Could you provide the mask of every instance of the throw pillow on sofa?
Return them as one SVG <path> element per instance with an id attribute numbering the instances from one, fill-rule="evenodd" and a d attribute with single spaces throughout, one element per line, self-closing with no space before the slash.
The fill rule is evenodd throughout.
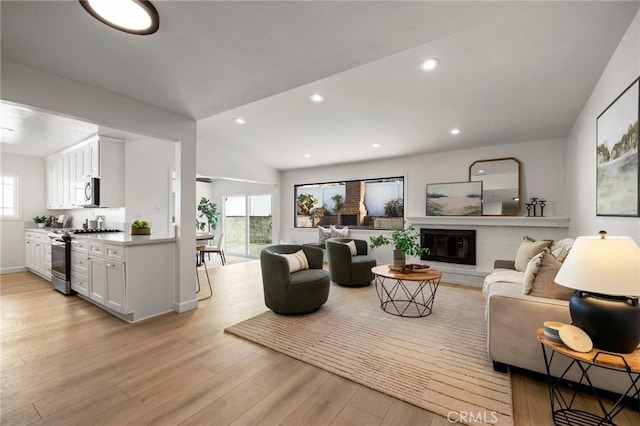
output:
<path id="1" fill-rule="evenodd" d="M 339 229 L 334 226 L 335 225 L 330 225 L 330 237 L 333 238 L 348 238 L 349 234 L 349 231 L 347 226 L 342 227 L 344 228 Z"/>
<path id="2" fill-rule="evenodd" d="M 515 262 L 515 269 L 518 271 L 524 272 L 529 262 L 533 257 L 541 252 L 552 244 L 553 240 L 541 240 L 535 241 L 529 238 L 530 237 L 525 237 L 522 242 L 517 252 Z"/>
<path id="3" fill-rule="evenodd" d="M 541 252 L 533 257 L 529 262 L 526 269 L 524 273 L 522 294 L 526 295 L 530 294 L 532 289 L 535 278 L 539 271 L 540 266 L 542 257 L 545 252 Z"/>
<path id="4" fill-rule="evenodd" d="M 350 241 L 342 244 L 344 244 L 348 246 L 350 250 L 351 256 L 356 256 L 357 254 L 357 248 L 355 243 L 356 242 L 352 240 Z"/>
<path id="5" fill-rule="evenodd" d="M 330 229 L 322 227 L 323 226 L 318 225 L 319 239 L 318 244 L 324 247 L 325 242 L 327 239 L 332 237 Z"/>
<path id="6" fill-rule="evenodd" d="M 554 280 L 562 264 L 548 250 L 543 252 L 541 259 L 540 266 L 533 282 L 533 286 L 530 293 L 531 296 L 553 299 L 569 300 L 576 290 L 556 284 Z"/>

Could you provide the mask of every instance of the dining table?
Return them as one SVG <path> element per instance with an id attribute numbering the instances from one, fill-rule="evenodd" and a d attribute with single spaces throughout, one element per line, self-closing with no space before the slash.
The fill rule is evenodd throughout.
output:
<path id="1" fill-rule="evenodd" d="M 201 266 L 204 261 L 204 252 L 199 250 L 198 251 L 198 247 L 202 247 L 207 245 L 208 241 L 213 240 L 215 235 L 209 232 L 196 232 L 196 258 L 197 266 Z"/>

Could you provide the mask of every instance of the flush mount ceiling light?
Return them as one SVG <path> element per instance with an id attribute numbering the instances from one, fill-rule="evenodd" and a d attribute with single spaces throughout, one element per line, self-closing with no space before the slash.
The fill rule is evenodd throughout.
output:
<path id="1" fill-rule="evenodd" d="M 455 128 L 450 131 L 450 134 L 455 135 L 457 135 L 461 133 L 461 130 L 457 128 Z"/>
<path id="2" fill-rule="evenodd" d="M 80 0 L 82 7 L 96 19 L 111 27 L 127 33 L 142 35 L 147 35 L 155 33 L 159 27 L 159 16 L 157 11 L 153 5 L 148 1 L 144 0 Z"/>
<path id="3" fill-rule="evenodd" d="M 321 94 L 315 93 L 317 94 L 313 94 L 310 98 L 313 102 L 321 102 L 325 99 L 324 98 Z"/>
<path id="4" fill-rule="evenodd" d="M 381 145 L 377 143 L 376 143 L 372 144 L 373 149 L 374 148 L 378 148 L 382 146 Z"/>
<path id="5" fill-rule="evenodd" d="M 424 71 L 431 71 L 435 69 L 439 64 L 439 60 L 435 58 L 429 58 L 421 63 L 420 68 Z"/>
<path id="6" fill-rule="evenodd" d="M 246 121 L 242 118 L 239 117 L 235 119 L 235 121 L 236 123 L 241 125 L 246 123 Z"/>
<path id="7" fill-rule="evenodd" d="M 305 159 L 306 158 L 310 158 L 312 156 L 309 154 L 304 154 Z"/>

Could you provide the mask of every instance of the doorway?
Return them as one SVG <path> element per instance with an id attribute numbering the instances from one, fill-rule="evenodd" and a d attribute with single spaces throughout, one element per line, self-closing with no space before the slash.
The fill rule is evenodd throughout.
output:
<path id="1" fill-rule="evenodd" d="M 252 257 L 258 257 L 262 249 L 272 243 L 272 199 L 271 194 L 261 194 L 257 195 L 243 195 L 225 196 L 224 201 L 224 228 L 226 244 L 226 253 Z"/>

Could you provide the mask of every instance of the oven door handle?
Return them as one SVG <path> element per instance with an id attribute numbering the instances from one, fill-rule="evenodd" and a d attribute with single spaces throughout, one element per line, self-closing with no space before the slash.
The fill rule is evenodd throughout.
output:
<path id="1" fill-rule="evenodd" d="M 65 247 L 66 243 L 64 242 L 55 241 L 51 241 L 51 245 L 54 246 L 56 246 Z"/>

